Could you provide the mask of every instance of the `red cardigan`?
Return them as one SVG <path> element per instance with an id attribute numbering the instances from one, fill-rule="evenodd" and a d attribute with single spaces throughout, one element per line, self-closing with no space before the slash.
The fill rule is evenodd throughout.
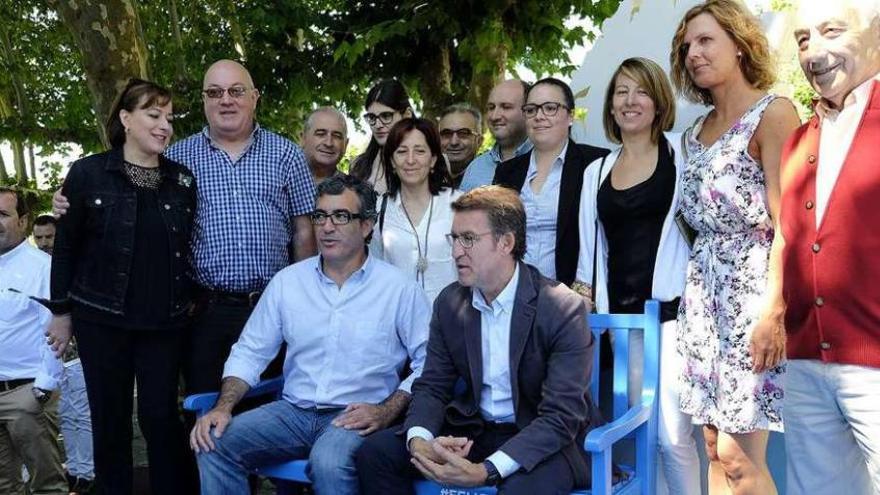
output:
<path id="1" fill-rule="evenodd" d="M 789 359 L 814 359 L 829 363 L 853 364 L 880 368 L 880 83 L 874 82 L 870 99 L 830 197 L 824 216 L 817 231 L 814 206 L 820 130 L 819 119 L 815 116 L 791 135 L 783 148 L 781 171 L 781 226 L 785 243 L 783 254 L 783 293 L 786 304 L 785 323 L 787 334 L 787 354 Z"/>

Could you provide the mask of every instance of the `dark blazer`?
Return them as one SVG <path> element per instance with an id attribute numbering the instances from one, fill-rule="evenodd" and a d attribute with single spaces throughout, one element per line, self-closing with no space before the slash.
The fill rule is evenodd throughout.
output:
<path id="1" fill-rule="evenodd" d="M 510 372 L 516 424 L 520 431 L 500 448 L 529 472 L 548 457 L 562 451 L 572 468 L 579 487 L 589 483 L 589 461 L 582 449 L 585 433 L 603 422 L 589 394 L 594 339 L 587 325 L 587 312 L 582 298 L 555 281 L 542 276 L 536 268 L 521 262 L 511 323 L 510 338 Z M 435 301 L 425 364 L 422 374 L 412 385 L 413 399 L 403 428 L 421 426 L 437 436 L 444 430 L 471 431 L 475 438 L 485 426 L 479 408 L 482 383 L 481 315 L 472 305 L 472 289 L 456 282 L 444 289 Z M 453 395 L 459 379 L 467 387 L 463 394 Z"/>
<path id="2" fill-rule="evenodd" d="M 72 299 L 94 308 L 117 314 L 123 313 L 132 264 L 138 261 L 133 258 L 137 212 L 137 191 L 126 177 L 123 168 L 124 158 L 120 147 L 106 152 L 88 156 L 73 163 L 64 182 L 63 193 L 69 198 L 70 209 L 58 222 L 52 265 L 51 290 L 55 311 L 66 312 Z M 188 270 L 189 244 L 197 198 L 193 175 L 187 168 L 160 155 L 159 160 L 162 179 L 157 192 L 161 215 L 167 230 L 170 265 L 168 274 L 172 279 L 171 308 L 155 308 L 175 317 L 186 311 L 190 298 Z"/>
<path id="3" fill-rule="evenodd" d="M 584 144 L 579 144 L 569 140 L 562 171 L 558 208 L 556 247 L 556 279 L 569 286 L 574 281 L 577 268 L 579 249 L 579 230 L 578 225 L 579 205 L 584 173 L 587 166 L 595 160 L 608 154 L 609 150 Z M 495 171 L 493 183 L 499 185 L 520 191 L 525 183 L 531 156 L 533 151 L 513 158 L 499 164 Z"/>

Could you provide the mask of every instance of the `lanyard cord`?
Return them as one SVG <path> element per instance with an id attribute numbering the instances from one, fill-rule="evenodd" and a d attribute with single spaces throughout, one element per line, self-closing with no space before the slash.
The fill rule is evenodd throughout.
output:
<path id="1" fill-rule="evenodd" d="M 416 266 L 416 279 L 418 282 L 421 276 L 421 285 L 424 290 L 425 286 L 425 276 L 424 274 L 428 267 L 427 254 L 428 256 L 428 242 L 432 218 L 433 212 L 434 196 L 431 194 L 428 222 L 426 229 L 424 255 L 422 252 L 421 242 L 416 228 L 407 210 L 402 195 L 401 198 L 401 206 L 403 207 L 405 215 L 415 235 L 418 253 L 418 260 Z"/>

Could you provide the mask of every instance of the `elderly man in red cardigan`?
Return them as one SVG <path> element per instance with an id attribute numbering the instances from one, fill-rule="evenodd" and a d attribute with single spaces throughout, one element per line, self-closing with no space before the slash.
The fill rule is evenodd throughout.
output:
<path id="1" fill-rule="evenodd" d="M 788 361 L 784 415 L 788 465 L 788 494 L 880 494 L 880 0 L 801 0 L 795 33 L 801 66 L 808 80 L 820 96 L 814 116 L 791 136 L 783 149 L 781 219 L 784 247 L 775 259 L 782 264 L 782 280 L 776 281 L 784 314 Z"/>

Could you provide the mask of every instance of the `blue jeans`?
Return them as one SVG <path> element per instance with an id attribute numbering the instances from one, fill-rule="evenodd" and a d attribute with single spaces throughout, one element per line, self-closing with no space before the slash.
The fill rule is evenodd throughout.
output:
<path id="1" fill-rule="evenodd" d="M 309 458 L 309 465 L 307 473 L 313 484 L 316 495 L 355 495 L 359 494 L 354 455 L 364 439 L 357 432 L 334 427 L 330 423 L 340 413 L 339 409 L 321 411 L 301 409 L 283 399 L 240 414 L 233 418 L 223 435 L 219 438 L 214 437 L 215 450 L 197 455 L 201 480 L 201 494 L 208 495 L 248 493 L 247 475 L 253 468 L 285 462 L 289 460 Z"/>
<path id="2" fill-rule="evenodd" d="M 94 471 L 92 435 L 90 412 L 82 366 L 80 360 L 76 360 L 65 364 L 63 377 L 60 383 L 61 393 L 59 404 L 60 426 L 67 458 L 66 464 L 68 473 L 73 476 L 93 481 L 95 477 Z"/>

